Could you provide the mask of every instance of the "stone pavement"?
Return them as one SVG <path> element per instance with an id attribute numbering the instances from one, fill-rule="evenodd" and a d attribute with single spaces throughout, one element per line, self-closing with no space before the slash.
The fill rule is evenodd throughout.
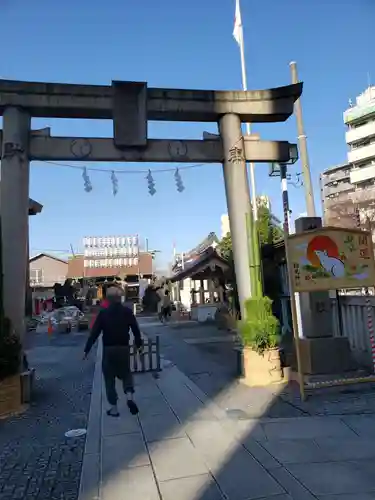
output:
<path id="1" fill-rule="evenodd" d="M 223 408 L 244 418 L 270 417 L 275 418 L 293 417 L 307 415 L 313 416 L 332 415 L 375 414 L 375 384 L 360 384 L 356 386 L 345 386 L 338 388 L 313 391 L 307 401 L 302 402 L 299 397 L 298 389 L 289 388 L 279 394 L 277 389 L 272 387 L 262 388 L 248 388 L 238 381 L 236 377 L 236 357 L 233 351 L 233 345 L 229 342 L 231 335 L 223 331 L 219 331 L 212 325 L 173 325 L 165 327 L 142 320 L 141 325 L 146 334 L 152 338 L 159 334 L 162 352 L 207 395 Z M 219 335 L 227 337 L 228 341 L 214 343 L 210 340 Z M 197 338 L 201 339 L 199 343 L 195 342 Z"/>
<path id="2" fill-rule="evenodd" d="M 30 365 L 36 368 L 36 376 L 35 399 L 29 409 L 23 415 L 0 421 L 0 500 L 77 500 L 78 494 L 85 438 L 73 439 L 66 439 L 64 433 L 71 429 L 86 428 L 90 403 L 95 356 L 86 362 L 82 361 L 83 348 L 88 333 L 49 336 L 45 333 L 28 332 L 27 336 L 29 345 L 27 352 Z"/>
<path id="3" fill-rule="evenodd" d="M 259 388 L 250 390 L 237 381 L 237 357 L 233 349 L 232 337 L 230 333 L 218 330 L 214 325 L 176 325 L 166 326 L 154 324 L 145 320 L 141 320 L 141 327 L 148 337 L 153 338 L 159 335 L 162 354 L 170 360 L 206 394 L 224 409 L 240 410 L 245 413 L 247 417 L 286 417 L 303 415 L 304 411 L 294 405 L 294 401 L 284 401 L 281 397 L 275 398 L 275 390 L 268 388 Z M 213 343 L 212 339 L 220 336 L 230 341 Z M 191 339 L 195 341 L 200 338 L 200 343 L 191 343 Z"/>
<path id="4" fill-rule="evenodd" d="M 172 363 L 166 362 L 158 379 L 149 374 L 137 375 L 136 384 L 140 413 L 137 418 L 130 415 L 123 400 L 119 420 L 105 416 L 106 402 L 103 394 L 99 348 L 95 373 L 79 500 L 200 500 L 339 500 L 369 500 L 375 498 L 375 477 L 372 461 L 375 457 L 375 415 L 315 416 L 304 416 L 285 418 L 254 418 L 238 419 L 218 406 L 214 400 L 210 399 Z"/>

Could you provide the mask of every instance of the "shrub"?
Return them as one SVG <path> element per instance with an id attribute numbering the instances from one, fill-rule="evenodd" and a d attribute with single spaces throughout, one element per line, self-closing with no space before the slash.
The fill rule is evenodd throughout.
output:
<path id="1" fill-rule="evenodd" d="M 267 297 L 249 298 L 245 303 L 246 318 L 238 322 L 238 327 L 241 334 L 244 346 L 249 348 L 255 351 L 259 354 L 263 354 L 264 351 L 278 347 L 280 326 L 279 322 L 272 312 L 272 301 Z"/>
<path id="2" fill-rule="evenodd" d="M 10 319 L 4 316 L 3 294 L 3 269 L 2 246 L 2 232 L 1 215 L 0 218 L 0 380 L 18 373 L 20 366 L 20 359 L 22 347 L 20 340 L 14 331 Z"/>

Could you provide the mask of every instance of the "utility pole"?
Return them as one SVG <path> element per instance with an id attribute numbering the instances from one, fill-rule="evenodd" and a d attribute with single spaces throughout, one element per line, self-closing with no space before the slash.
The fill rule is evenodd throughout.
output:
<path id="1" fill-rule="evenodd" d="M 283 225 L 285 249 L 287 261 L 288 279 L 290 294 L 290 304 L 291 308 L 293 329 L 295 350 L 296 352 L 298 373 L 299 387 L 302 401 L 305 401 L 305 393 L 303 373 L 301 367 L 302 365 L 299 338 L 299 328 L 300 324 L 299 317 L 299 306 L 296 301 L 297 293 L 293 297 L 292 286 L 292 282 L 290 269 L 288 261 L 289 251 L 289 241 L 290 229 L 289 216 L 290 212 L 289 201 L 287 177 L 287 164 L 280 164 L 280 173 L 282 194 L 283 212 Z"/>
<path id="2" fill-rule="evenodd" d="M 307 146 L 307 138 L 305 134 L 303 120 L 301 98 L 296 100 L 294 107 L 294 110 L 296 118 L 298 135 L 298 141 L 301 161 L 302 163 L 302 170 L 304 182 L 305 196 L 307 212 L 308 217 L 315 217 L 316 215 L 312 184 L 310 167 Z M 290 66 L 292 82 L 294 84 L 298 83 L 297 65 L 295 61 L 290 62 Z"/>

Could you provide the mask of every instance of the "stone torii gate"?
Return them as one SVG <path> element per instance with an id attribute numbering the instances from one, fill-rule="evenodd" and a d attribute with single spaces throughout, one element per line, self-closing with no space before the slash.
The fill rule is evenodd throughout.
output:
<path id="1" fill-rule="evenodd" d="M 113 81 L 111 86 L 40 83 L 0 80 L 0 113 L 3 117 L 3 128 L 0 137 L 2 143 L 0 201 L 2 220 L 4 288 L 4 312 L 12 321 L 18 335 L 22 338 L 23 333 L 27 256 L 28 228 L 29 168 L 31 160 L 60 161 L 222 163 L 239 295 L 242 311 L 245 300 L 251 296 L 249 257 L 245 218 L 251 209 L 245 162 L 287 163 L 291 157 L 291 150 L 297 147 L 285 141 L 262 141 L 256 136 L 242 136 L 241 122 L 257 123 L 286 121 L 293 112 L 294 103 L 302 93 L 302 83 L 268 90 L 252 91 L 235 91 L 183 90 L 148 88 L 146 83 Z M 31 117 L 99 119 L 113 119 L 113 138 L 52 137 L 49 129 L 31 131 Z M 147 139 L 147 120 L 217 122 L 219 126 L 220 136 L 206 140 L 171 140 Z"/>

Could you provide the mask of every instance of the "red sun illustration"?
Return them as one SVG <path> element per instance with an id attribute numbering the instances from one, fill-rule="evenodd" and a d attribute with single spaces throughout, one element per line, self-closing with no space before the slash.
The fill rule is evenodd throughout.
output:
<path id="1" fill-rule="evenodd" d="M 320 267 L 320 261 L 314 251 L 326 251 L 329 257 L 339 258 L 339 251 L 337 245 L 330 237 L 322 235 L 323 236 L 317 236 L 312 239 L 309 243 L 307 248 L 306 255 L 308 259 L 314 267 Z"/>

